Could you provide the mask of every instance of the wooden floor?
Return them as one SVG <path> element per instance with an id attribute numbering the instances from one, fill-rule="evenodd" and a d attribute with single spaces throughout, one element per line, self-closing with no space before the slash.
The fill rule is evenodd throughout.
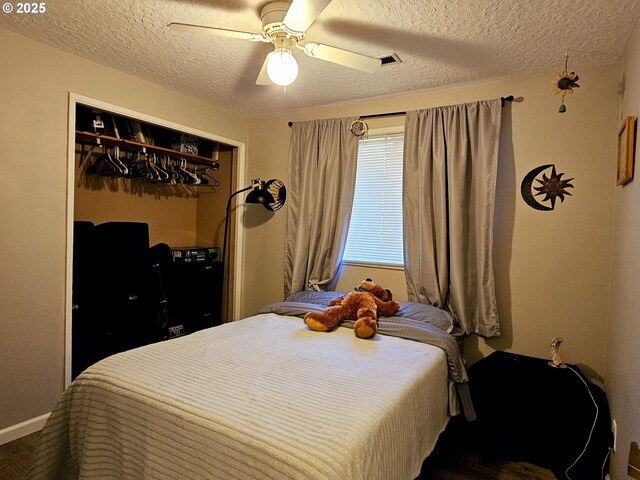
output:
<path id="1" fill-rule="evenodd" d="M 39 436 L 38 432 L 0 446 L 0 479 L 5 480 L 22 480 L 26 473 L 32 453 L 35 448 Z"/>
<path id="2" fill-rule="evenodd" d="M 434 452 L 425 462 L 419 480 L 555 480 L 556 478 L 551 472 L 534 465 L 518 462 L 501 461 L 482 457 L 456 445 L 455 434 L 448 430 L 442 435 Z M 38 433 L 34 433 L 10 443 L 0 446 L 0 480 L 23 480 L 27 468 L 38 438 Z"/>
<path id="3" fill-rule="evenodd" d="M 440 437 L 434 451 L 423 464 L 421 473 L 417 480 L 556 480 L 556 476 L 551 471 L 529 463 L 501 460 L 481 455 L 461 446 L 459 427 L 464 420 L 456 417 L 450 423 L 448 428 Z"/>

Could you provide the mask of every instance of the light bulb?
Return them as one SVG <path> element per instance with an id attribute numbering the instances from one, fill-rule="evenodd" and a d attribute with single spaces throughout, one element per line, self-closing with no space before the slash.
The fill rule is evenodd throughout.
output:
<path id="1" fill-rule="evenodd" d="M 276 84 L 282 86 L 286 86 L 292 83 L 297 78 L 298 72 L 298 66 L 297 62 L 289 49 L 283 48 L 276 48 L 274 52 L 270 53 L 267 62 L 267 73 L 270 79 Z"/>

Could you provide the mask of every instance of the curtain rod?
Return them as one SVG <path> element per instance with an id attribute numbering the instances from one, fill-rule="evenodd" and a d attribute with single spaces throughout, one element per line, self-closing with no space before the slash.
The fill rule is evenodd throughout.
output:
<path id="1" fill-rule="evenodd" d="M 376 114 L 364 115 L 357 117 L 360 119 L 381 118 L 388 117 L 406 115 L 406 111 L 401 112 L 393 112 Z M 508 95 L 510 96 L 501 97 L 501 104 L 503 108 L 506 102 L 511 102 L 515 99 L 513 95 Z M 290 121 L 288 123 L 288 127 L 292 127 L 294 122 Z"/>

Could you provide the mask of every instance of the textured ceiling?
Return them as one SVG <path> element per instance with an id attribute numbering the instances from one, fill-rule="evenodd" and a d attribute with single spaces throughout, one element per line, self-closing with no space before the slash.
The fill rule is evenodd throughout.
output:
<path id="1" fill-rule="evenodd" d="M 198 98 L 246 117 L 261 117 L 301 108 L 443 88 L 563 69 L 565 52 L 570 54 L 570 66 L 581 67 L 620 61 L 640 14 L 640 0 L 577 0 L 570 2 L 543 0 L 379 0 L 372 1 L 333 0 L 307 32 L 305 40 L 323 43 L 376 57 L 396 52 L 404 63 L 383 67 L 373 75 L 307 57 L 300 50 L 295 53 L 300 69 L 298 79 L 283 92 L 282 86 L 258 86 L 254 83 L 270 45 L 222 37 L 173 31 L 166 26 L 171 22 L 191 23 L 259 33 L 261 29 L 260 12 L 265 0 L 101 0 L 49 0 L 45 14 L 0 14 L 0 26 L 77 55 Z"/>

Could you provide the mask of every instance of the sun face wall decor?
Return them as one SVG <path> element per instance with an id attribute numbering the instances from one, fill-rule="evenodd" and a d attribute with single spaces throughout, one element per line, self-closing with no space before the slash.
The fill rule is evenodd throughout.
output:
<path id="1" fill-rule="evenodd" d="M 570 182 L 575 179 L 562 179 L 564 173 L 557 173 L 556 168 L 554 164 L 547 164 L 535 168 L 528 173 L 524 178 L 521 185 L 521 194 L 525 202 L 534 209 L 544 211 L 554 210 L 557 197 L 563 202 L 566 195 L 573 196 L 566 188 L 575 188 Z M 543 195 L 542 202 L 550 202 L 550 206 L 539 202 L 533 197 Z M 551 169 L 550 177 L 543 173 L 547 169 Z M 542 173 L 542 179 L 536 178 Z M 534 181 L 540 184 L 534 187 Z M 533 194 L 533 190 L 538 192 Z"/>

